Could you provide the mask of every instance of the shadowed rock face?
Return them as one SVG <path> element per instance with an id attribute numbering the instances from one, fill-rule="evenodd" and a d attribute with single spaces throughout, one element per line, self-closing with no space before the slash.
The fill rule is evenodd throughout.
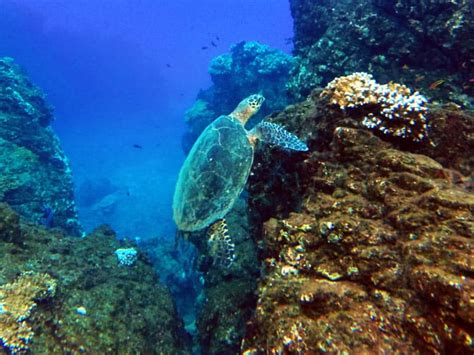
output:
<path id="1" fill-rule="evenodd" d="M 230 268 L 223 268 L 209 260 L 209 254 L 206 235 L 200 235 L 192 237 L 192 241 L 198 248 L 201 255 L 198 261 L 199 270 L 203 273 L 204 298 L 196 322 L 199 335 L 199 340 L 202 352 L 206 354 L 232 354 L 239 353 L 241 340 L 245 334 L 246 323 L 252 315 L 256 299 L 255 294 L 258 271 L 257 248 L 252 238 L 249 221 L 249 215 L 246 201 L 240 198 L 226 217 L 232 239 L 235 244 L 236 259 Z"/>
<path id="2" fill-rule="evenodd" d="M 469 353 L 473 351 L 472 335 L 474 312 L 471 296 L 474 291 L 473 267 L 474 233 L 473 228 L 474 196 L 472 192 L 472 176 L 465 176 L 473 171 L 472 155 L 474 118 L 472 114 L 448 108 L 430 107 L 431 141 L 417 144 L 383 136 L 378 137 L 361 126 L 358 110 L 344 112 L 329 105 L 316 91 L 305 102 L 290 107 L 270 120 L 285 125 L 287 129 L 308 140 L 310 151 L 307 155 L 289 155 L 276 150 L 258 150 L 249 184 L 251 214 L 254 218 L 254 226 L 264 222 L 260 234 L 263 245 L 264 275 L 260 281 L 256 312 L 247 330 L 242 350 L 264 350 L 268 352 L 358 351 L 391 352 Z"/>
<path id="3" fill-rule="evenodd" d="M 41 222 L 44 215 L 44 206 L 48 205 L 54 212 L 50 223 L 52 227 L 61 227 L 69 233 L 75 235 L 80 235 L 82 229 L 78 220 L 74 201 L 71 171 L 68 160 L 61 148 L 59 141 L 49 125 L 53 118 L 52 109 L 45 101 L 43 93 L 31 83 L 18 66 L 14 64 L 12 59 L 0 57 L 0 201 L 7 202 L 18 212 L 23 216 L 36 223 Z"/>
<path id="4" fill-rule="evenodd" d="M 357 71 L 367 71 L 373 74 L 377 80 L 386 81 L 393 80 L 406 84 L 434 98 L 451 100 L 461 105 L 472 108 L 472 98 L 474 94 L 472 84 L 468 82 L 474 69 L 470 60 L 474 43 L 472 36 L 474 29 L 473 5 L 469 0 L 459 1 L 421 1 L 415 2 L 407 0 L 384 1 L 374 0 L 363 1 L 335 0 L 324 1 L 302 0 L 291 0 L 290 5 L 293 18 L 295 35 L 294 41 L 297 66 L 293 69 L 288 87 L 292 96 L 302 101 L 314 87 L 324 85 L 335 77 Z M 432 84 L 440 79 L 444 80 L 440 87 L 430 88 Z"/>

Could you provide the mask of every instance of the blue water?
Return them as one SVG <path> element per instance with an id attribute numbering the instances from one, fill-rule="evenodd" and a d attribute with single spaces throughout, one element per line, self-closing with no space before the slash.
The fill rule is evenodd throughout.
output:
<path id="1" fill-rule="evenodd" d="M 184 131 L 184 111 L 191 106 L 199 89 L 208 87 L 211 82 L 206 68 L 213 57 L 228 51 L 230 45 L 243 40 L 256 40 L 287 52 L 292 51 L 288 39 L 292 34 L 292 21 L 287 0 L 178 0 L 174 1 L 154 0 L 67 0 L 0 0 L 0 56 L 10 56 L 27 71 L 29 76 L 47 95 L 48 102 L 54 106 L 56 120 L 53 125 L 70 160 L 77 190 L 86 181 L 106 179 L 117 188 L 107 200 L 97 206 L 79 206 L 80 217 L 87 231 L 101 223 L 110 223 L 121 237 L 144 238 L 151 236 L 173 237 L 175 228 L 171 216 L 171 202 L 176 177 L 184 157 L 181 145 L 181 137 Z M 218 46 L 212 47 L 211 40 Z"/>

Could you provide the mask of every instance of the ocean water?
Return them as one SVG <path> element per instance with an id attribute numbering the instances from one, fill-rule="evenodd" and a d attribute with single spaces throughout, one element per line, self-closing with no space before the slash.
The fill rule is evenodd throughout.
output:
<path id="1" fill-rule="evenodd" d="M 214 56 L 228 51 L 232 44 L 245 40 L 257 40 L 287 52 L 291 51 L 292 24 L 288 2 L 283 0 L 236 0 L 224 2 L 218 0 L 186 1 L 154 1 L 108 0 L 97 2 L 86 0 L 63 1 L 41 0 L 0 0 L 1 55 L 11 57 L 25 69 L 32 81 L 46 93 L 48 102 L 53 105 L 56 119 L 53 126 L 71 162 L 78 201 L 90 199 L 89 204 L 78 204 L 81 221 L 87 232 L 101 223 L 108 223 L 123 237 L 144 239 L 151 236 L 174 237 L 175 227 L 171 218 L 171 200 L 177 174 L 184 158 L 181 141 L 184 130 L 184 112 L 192 105 L 199 90 L 211 85 L 207 67 Z M 97 204 L 103 196 L 97 191 L 104 181 L 113 186 L 107 200 Z M 98 193 L 97 199 L 84 195 Z"/>

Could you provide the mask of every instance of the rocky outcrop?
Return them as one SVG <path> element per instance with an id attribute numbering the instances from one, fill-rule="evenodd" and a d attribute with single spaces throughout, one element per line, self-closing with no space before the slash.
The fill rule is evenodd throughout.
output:
<path id="1" fill-rule="evenodd" d="M 2 258 L 0 265 L 0 343 L 5 351 L 39 353 L 119 353 L 174 354 L 187 353 L 188 338 L 176 313 L 169 291 L 159 284 L 153 268 L 145 256 L 139 251 L 137 260 L 131 265 L 120 264 L 115 252 L 118 248 L 132 245 L 119 244 L 113 231 L 104 226 L 97 229 L 91 234 L 83 238 L 67 236 L 58 230 L 47 230 L 42 227 L 23 222 L 18 215 L 7 204 L 0 204 L 0 247 Z"/>
<path id="2" fill-rule="evenodd" d="M 474 22 L 472 3 L 465 1 L 334 1 L 290 0 L 295 32 L 295 50 L 285 79 L 270 84 L 280 92 L 272 98 L 263 90 L 267 105 L 284 96 L 280 91 L 285 84 L 287 103 L 301 102 L 267 117 L 308 141 L 310 153 L 289 153 L 276 148 L 258 148 L 248 186 L 248 205 L 231 218 L 239 224 L 248 219 L 245 233 L 253 239 L 254 246 L 246 245 L 237 256 L 235 267 L 227 272 L 202 267 L 206 300 L 197 324 L 203 349 L 209 353 L 238 352 L 243 321 L 249 321 L 249 307 L 255 308 L 240 350 L 247 354 L 341 352 L 471 353 L 473 349 L 473 217 L 473 191 L 474 146 L 472 62 Z M 187 141 L 191 143 L 211 120 L 232 110 L 240 99 L 256 90 L 253 76 L 233 68 L 234 54 L 242 56 L 242 45 L 237 45 L 235 53 L 215 58 L 210 71 L 215 86 L 199 94 L 197 102 L 187 115 L 190 131 Z M 257 276 L 254 256 L 239 264 L 244 252 L 252 256 L 256 251 L 263 266 Z M 206 259 L 206 238 L 195 239 L 202 261 Z M 251 295 L 253 277 L 259 281 L 257 302 Z M 262 114 L 282 110 L 278 104 Z M 245 290 L 243 299 L 235 297 L 239 289 Z M 234 102 L 220 101 L 230 93 Z"/>
<path id="3" fill-rule="evenodd" d="M 471 1 L 425 1 L 415 2 L 406 0 L 386 1 L 371 0 L 354 2 L 346 0 L 317 1 L 307 0 L 291 0 L 290 5 L 294 21 L 296 66 L 293 70 L 288 86 L 291 95 L 298 100 L 303 100 L 313 88 L 324 85 L 335 77 L 358 71 L 369 71 L 378 80 L 386 82 L 392 80 L 406 84 L 415 89 L 420 90 L 431 97 L 453 101 L 465 107 L 473 107 L 472 98 L 474 94 L 471 78 L 473 67 L 471 60 L 474 44 L 472 37 L 474 26 L 473 6 Z"/>
<path id="4" fill-rule="evenodd" d="M 35 86 L 29 80 L 12 59 L 0 57 L 0 201 L 7 202 L 18 212 L 23 216 L 34 222 L 42 222 L 51 227 L 61 227 L 69 233 L 75 235 L 80 235 L 82 231 L 77 216 L 74 200 L 70 165 L 61 147 L 58 139 L 50 127 L 50 123 L 53 119 L 52 108 L 46 103 L 43 93 Z"/>
<path id="5" fill-rule="evenodd" d="M 262 246 L 263 271 L 258 290 L 258 299 L 255 314 L 248 326 L 241 351 L 276 353 L 351 352 L 469 353 L 474 349 L 472 338 L 474 314 L 472 299 L 474 290 L 473 267 L 474 233 L 473 228 L 474 196 L 472 192 L 472 160 L 474 115 L 449 105 L 444 107 L 429 106 L 429 139 L 418 142 L 369 129 L 362 123 L 371 107 L 342 109 L 330 101 L 326 92 L 314 91 L 306 101 L 288 108 L 270 119 L 309 141 L 310 152 L 304 155 L 287 153 L 277 150 L 258 150 L 249 185 L 251 214 L 257 227 L 257 238 Z"/>

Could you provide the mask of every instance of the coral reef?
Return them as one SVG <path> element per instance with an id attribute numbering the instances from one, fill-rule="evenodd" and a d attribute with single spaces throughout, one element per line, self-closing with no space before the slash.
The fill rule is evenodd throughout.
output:
<path id="1" fill-rule="evenodd" d="M 255 79 L 264 84 L 263 93 L 270 105 L 263 115 L 282 109 L 281 104 L 300 102 L 270 116 L 270 121 L 283 125 L 311 146 L 308 153 L 288 155 L 276 149 L 258 149 L 248 185 L 248 203 L 243 199 L 232 220 L 243 229 L 230 225 L 229 231 L 237 230 L 236 262 L 227 272 L 218 271 L 206 262 L 209 254 L 202 235 L 191 238 L 200 251 L 198 262 L 204 281 L 205 301 L 197 322 L 202 349 L 205 353 L 314 353 L 318 352 L 407 353 L 473 353 L 473 343 L 473 209 L 474 133 L 472 63 L 474 22 L 469 1 L 336 1 L 290 0 L 295 32 L 295 56 L 289 59 L 275 82 L 260 79 L 256 51 L 244 61 L 246 44 L 239 44 L 228 53 L 214 59 L 209 70 L 214 86 L 200 93 L 194 106 L 185 115 L 190 130 L 184 139 L 185 152 L 210 120 L 231 111 L 236 103 L 228 101 L 258 90 Z M 256 278 L 256 251 L 264 266 L 260 273 L 257 304 L 252 293 Z M 255 239 L 253 248 L 237 241 Z M 238 347 L 246 321 L 248 323 L 242 346 Z M 268 94 L 269 86 L 278 91 L 274 96 Z M 242 251 L 254 256 L 242 260 Z M 245 295 L 239 299 L 239 287 Z M 255 309 L 249 322 L 250 308 Z"/>
<path id="2" fill-rule="evenodd" d="M 189 130 L 183 138 L 183 148 L 187 153 L 199 135 L 208 124 L 221 115 L 230 113 L 236 107 L 240 99 L 259 92 L 267 98 L 267 102 L 259 114 L 254 117 L 254 122 L 260 120 L 266 115 L 274 111 L 283 109 L 289 103 L 285 91 L 285 84 L 288 79 L 290 70 L 293 65 L 293 60 L 291 56 L 254 41 L 239 43 L 231 47 L 230 53 L 223 54 L 213 59 L 210 64 L 209 71 L 213 84 L 209 89 L 200 92 L 195 103 L 185 114 L 185 119 Z"/>
<path id="3" fill-rule="evenodd" d="M 367 71 L 373 74 L 378 81 L 385 82 L 393 80 L 415 88 L 430 97 L 452 101 L 467 107 L 473 107 L 472 97 L 474 93 L 473 85 L 470 81 L 473 71 L 472 54 L 474 46 L 472 35 L 474 31 L 474 19 L 472 5 L 468 0 L 456 1 L 424 1 L 415 3 L 408 0 L 385 1 L 373 0 L 355 2 L 348 0 L 313 1 L 309 0 L 291 0 L 290 4 L 294 23 L 295 66 L 292 70 L 291 77 L 287 85 L 290 93 L 296 100 L 301 101 L 315 88 L 324 85 L 335 77 L 358 71 Z"/>
<path id="4" fill-rule="evenodd" d="M 114 251 L 120 248 L 137 247 L 130 244 L 117 241 L 115 233 L 104 225 L 83 238 L 68 236 L 55 229 L 48 229 L 24 222 L 8 205 L 0 203 L 0 251 L 2 258 L 0 269 L 0 334 L 5 349 L 12 349 L 12 344 L 17 344 L 16 349 L 28 348 L 32 353 L 152 353 L 178 354 L 187 352 L 187 336 L 177 315 L 168 290 L 159 284 L 153 268 L 145 256 L 139 250 L 137 259 L 133 265 L 125 267 L 119 265 Z M 5 333 L 12 327 L 14 318 L 21 326 L 20 333 Z"/>
<path id="5" fill-rule="evenodd" d="M 414 142 L 369 129 L 363 123 L 363 117 L 371 112 L 376 116 L 381 108 L 376 105 L 363 106 L 362 113 L 358 108 L 341 110 L 340 105 L 333 105 L 328 96 L 336 94 L 332 84 L 323 95 L 321 90 L 315 90 L 307 100 L 270 117 L 270 121 L 281 124 L 307 141 L 311 149 L 307 154 L 288 156 L 278 151 L 258 150 L 248 186 L 252 221 L 263 249 L 264 269 L 259 284 L 256 311 L 249 324 L 241 349 L 244 353 L 385 352 L 430 353 L 471 353 L 474 349 L 472 334 L 474 315 L 472 299 L 474 288 L 472 253 L 474 249 L 472 175 L 474 164 L 472 153 L 474 146 L 474 115 L 455 106 L 428 105 L 430 118 L 430 141 Z M 344 106 L 350 106 L 346 94 L 332 98 Z"/>
<path id="6" fill-rule="evenodd" d="M 59 141 L 49 125 L 53 118 L 52 110 L 47 104 L 41 91 L 33 85 L 11 58 L 0 58 L 0 166 L 2 173 L 0 177 L 0 201 L 7 202 L 23 216 L 34 222 L 40 222 L 43 217 L 45 204 L 50 206 L 53 213 L 50 217 L 51 226 L 64 228 L 69 234 L 80 235 L 82 230 L 78 220 L 74 200 L 71 173 L 69 163 L 60 146 Z"/>

